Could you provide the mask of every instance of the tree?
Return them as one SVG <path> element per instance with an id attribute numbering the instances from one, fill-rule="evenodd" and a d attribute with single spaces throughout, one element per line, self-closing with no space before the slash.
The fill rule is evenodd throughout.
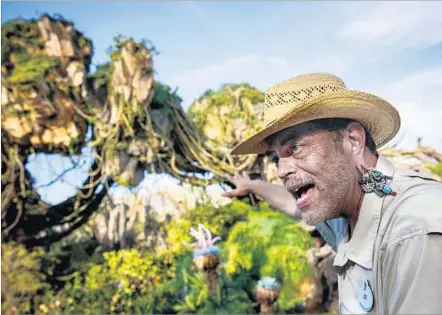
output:
<path id="1" fill-rule="evenodd" d="M 2 147 L 2 212 L 3 236 L 5 241 L 14 240 L 29 247 L 48 245 L 68 235 L 84 224 L 99 205 L 113 183 L 133 187 L 143 179 L 144 170 L 154 173 L 167 173 L 184 182 L 201 185 L 222 180 L 225 175 L 250 167 L 257 157 L 227 157 L 228 150 L 224 147 L 214 147 L 209 144 L 180 106 L 181 99 L 167 86 L 154 80 L 153 56 L 156 52 L 154 47 L 145 41 L 139 43 L 130 38 L 116 37 L 114 46 L 110 48 L 111 61 L 98 67 L 94 74 L 89 73 L 93 49 L 92 42 L 75 29 L 73 23 L 59 16 L 55 18 L 45 14 L 41 18 L 29 20 L 17 19 L 4 24 L 2 28 Z M 36 190 L 32 177 L 25 167 L 31 153 L 55 153 L 73 157 L 86 147 L 91 147 L 94 157 L 88 177 L 76 195 L 57 205 L 50 205 L 42 201 Z M 87 129 L 91 130 L 91 137 L 87 137 Z"/>
<path id="2" fill-rule="evenodd" d="M 98 66 L 93 74 L 90 69 L 93 52 L 93 43 L 74 27 L 73 23 L 60 16 L 43 15 L 37 19 L 26 20 L 18 19 L 5 23 L 2 27 L 2 188 L 2 232 L 4 241 L 15 241 L 30 247 L 48 245 L 65 237 L 84 224 L 98 208 L 111 185 L 116 184 L 134 187 L 143 179 L 145 169 L 152 173 L 167 173 L 183 182 L 199 185 L 223 181 L 225 174 L 245 170 L 269 180 L 275 180 L 274 171 L 264 156 L 229 156 L 229 149 L 257 128 L 262 114 L 264 94 L 247 84 L 227 84 L 218 91 L 208 91 L 192 105 L 188 117 L 180 105 L 181 99 L 170 87 L 155 80 L 153 58 L 156 53 L 155 47 L 147 41 L 138 42 L 118 35 L 110 50 L 111 62 Z M 74 161 L 72 168 L 77 168 L 76 156 L 85 148 L 92 149 L 93 158 L 88 176 L 75 195 L 56 205 L 50 205 L 43 201 L 37 192 L 34 180 L 26 167 L 32 153 L 57 154 L 69 157 Z M 441 162 L 440 154 L 429 148 L 419 147 L 413 156 Z M 397 150 L 384 150 L 388 157 L 402 153 Z M 215 124 L 220 117 L 229 124 Z M 62 173 L 47 185 L 62 177 Z"/>

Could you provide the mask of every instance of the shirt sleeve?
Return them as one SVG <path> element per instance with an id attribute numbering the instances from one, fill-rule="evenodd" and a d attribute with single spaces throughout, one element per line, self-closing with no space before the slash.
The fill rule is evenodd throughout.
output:
<path id="1" fill-rule="evenodd" d="M 404 239 L 391 246 L 386 250 L 383 267 L 382 280 L 384 305 L 386 314 L 442 314 L 442 234 L 425 234 L 421 233 Z"/>
<path id="2" fill-rule="evenodd" d="M 337 247 L 340 242 L 348 233 L 348 221 L 343 218 L 338 218 L 322 222 L 316 225 L 316 228 L 321 235 L 327 243 L 333 250 L 337 251 Z"/>

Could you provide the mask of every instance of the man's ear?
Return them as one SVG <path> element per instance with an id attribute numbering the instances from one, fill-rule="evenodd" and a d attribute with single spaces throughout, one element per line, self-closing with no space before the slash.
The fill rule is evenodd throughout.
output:
<path id="1" fill-rule="evenodd" d="M 359 123 L 355 122 L 351 122 L 347 127 L 348 142 L 349 148 L 351 152 L 358 160 L 363 161 L 363 157 L 365 145 L 366 137 L 365 132 L 363 128 Z"/>

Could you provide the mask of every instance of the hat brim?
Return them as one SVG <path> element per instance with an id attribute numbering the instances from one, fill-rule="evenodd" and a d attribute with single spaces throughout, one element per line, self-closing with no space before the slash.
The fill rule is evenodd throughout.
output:
<path id="1" fill-rule="evenodd" d="M 231 152 L 232 155 L 261 154 L 268 152 L 268 147 L 265 141 L 266 138 L 284 129 L 309 121 L 326 118 L 346 118 L 358 121 L 366 127 L 371 134 L 378 148 L 387 143 L 398 133 L 401 123 L 400 116 L 396 109 L 388 102 L 372 94 L 357 91 L 347 90 L 320 96 L 305 103 L 300 106 L 294 107 L 281 114 L 281 116 L 235 147 Z"/>

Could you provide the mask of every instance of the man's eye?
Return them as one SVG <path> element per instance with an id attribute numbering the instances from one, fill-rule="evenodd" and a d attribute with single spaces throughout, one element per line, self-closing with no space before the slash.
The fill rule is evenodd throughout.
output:
<path id="1" fill-rule="evenodd" d="M 291 152 L 290 151 L 291 155 L 295 155 L 296 154 L 297 156 L 303 152 L 304 150 L 304 146 L 297 144 L 293 144 L 293 146 L 292 144 L 290 148 Z"/>

